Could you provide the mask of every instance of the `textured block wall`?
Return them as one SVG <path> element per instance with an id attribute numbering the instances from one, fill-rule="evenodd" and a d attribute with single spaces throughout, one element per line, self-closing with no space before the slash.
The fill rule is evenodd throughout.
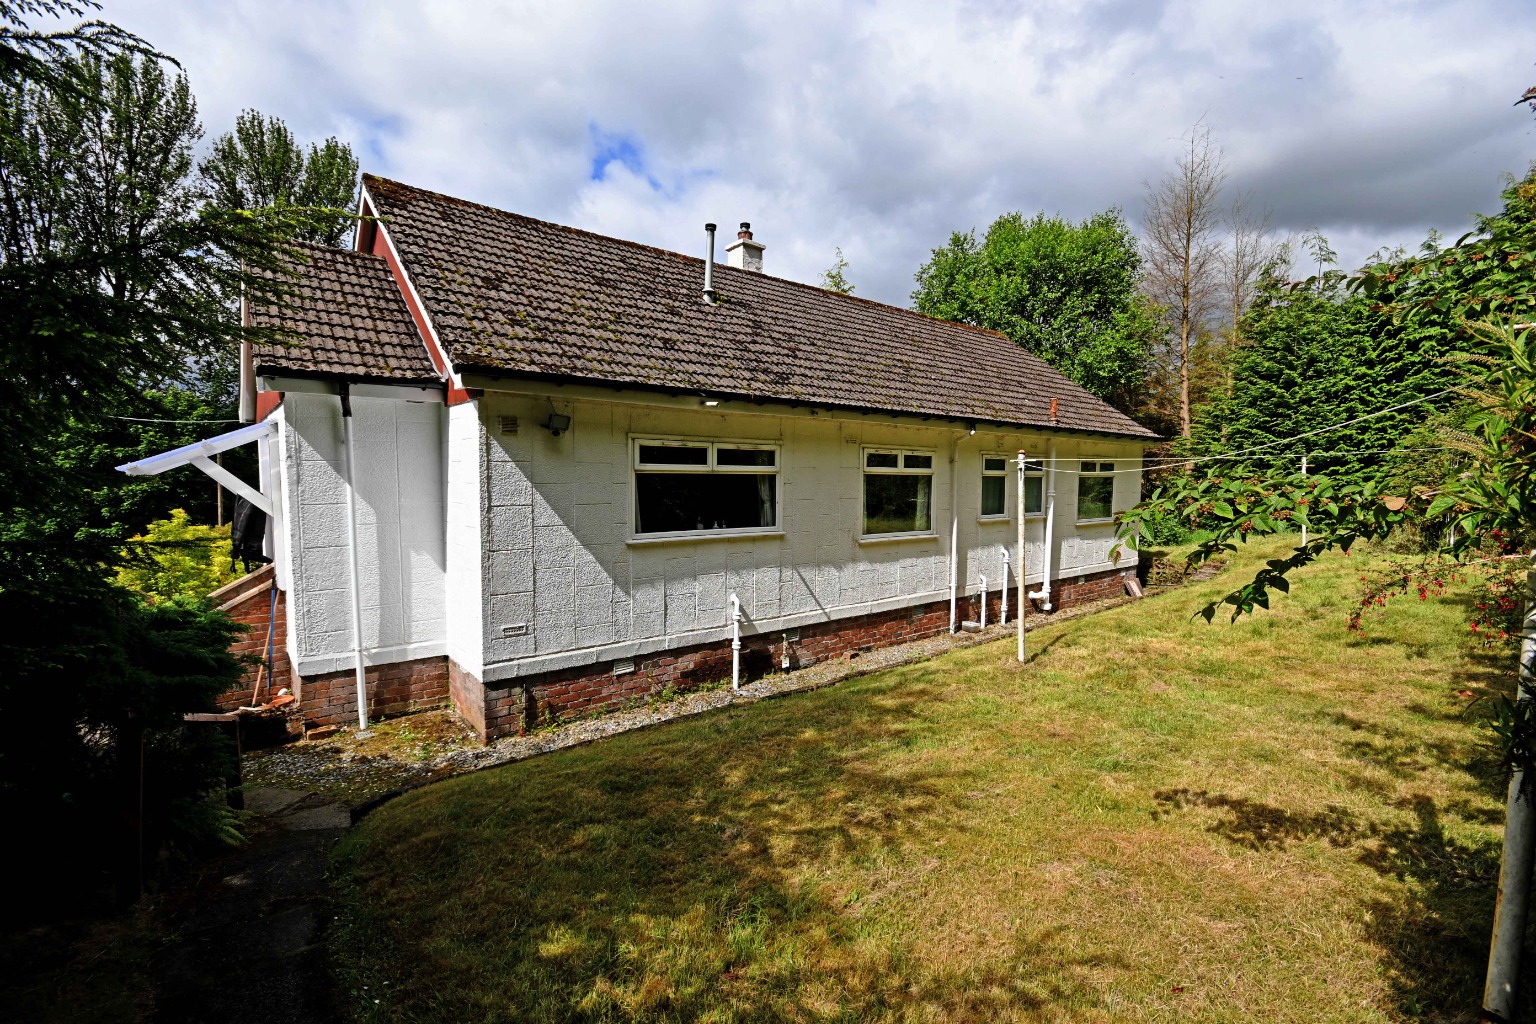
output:
<path id="1" fill-rule="evenodd" d="M 446 654 L 447 610 L 442 406 L 425 403 L 353 398 L 357 493 L 356 510 L 363 640 L 375 661 L 401 661 Z M 346 669 L 353 646 L 348 564 L 343 432 L 338 397 L 293 393 L 284 399 L 285 493 L 293 601 L 294 648 L 302 676 Z"/>
<path id="2" fill-rule="evenodd" d="M 488 685 L 523 675 L 717 640 L 727 627 L 728 595 L 739 595 L 752 633 L 859 615 L 947 597 L 949 584 L 950 445 L 959 434 L 960 585 L 972 594 L 984 573 L 993 591 L 1002 585 L 1001 546 L 1014 544 L 1014 522 L 979 522 L 982 452 L 1045 451 L 1043 438 L 853 420 L 668 409 L 592 401 L 566 401 L 488 393 L 477 403 L 484 432 L 484 578 L 483 663 L 461 662 Z M 766 441 L 781 444 L 781 536 L 658 542 L 632 541 L 630 439 L 639 436 Z M 865 445 L 925 448 L 934 451 L 933 538 L 861 543 L 862 450 Z M 1111 569 L 1112 525 L 1076 525 L 1076 475 L 1058 474 L 1055 576 Z M 1140 447 L 1123 442 L 1064 440 L 1057 444 L 1064 465 L 1081 455 L 1136 465 Z M 1029 520 L 1031 580 L 1039 580 L 1043 551 L 1043 523 Z M 1125 473 L 1116 480 L 1118 507 L 1134 505 L 1139 478 Z M 557 439 L 541 426 L 552 410 L 571 416 L 571 427 Z"/>

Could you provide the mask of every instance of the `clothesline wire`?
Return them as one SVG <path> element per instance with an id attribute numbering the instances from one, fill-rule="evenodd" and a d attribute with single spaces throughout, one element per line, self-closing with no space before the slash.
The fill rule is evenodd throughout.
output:
<path id="1" fill-rule="evenodd" d="M 1242 459 L 1256 452 L 1342 429 L 1364 421 L 1430 401 L 1451 393 L 1454 389 L 1447 388 L 1431 394 L 1366 414 L 1326 427 L 1280 439 L 1233 453 L 1192 457 L 1169 457 L 1152 460 L 1160 464 L 1193 464 L 1213 461 Z M 1103 476 L 1145 471 L 1147 460 L 1143 460 L 1133 469 L 1085 473 L 1080 470 L 1065 470 L 1057 468 L 1055 472 L 1076 475 Z M 1375 452 L 1345 452 L 1336 454 L 1386 454 L 1396 451 L 1421 450 L 1448 450 L 1443 446 L 1438 448 L 1384 450 Z M 1336 453 L 1287 453 L 1270 458 L 1299 458 L 1303 455 L 1323 455 Z M 1096 462 L 1113 460 L 1059 459 L 1054 462 Z M 1029 459 L 1025 460 L 1043 464 L 1052 460 L 1046 459 Z"/>

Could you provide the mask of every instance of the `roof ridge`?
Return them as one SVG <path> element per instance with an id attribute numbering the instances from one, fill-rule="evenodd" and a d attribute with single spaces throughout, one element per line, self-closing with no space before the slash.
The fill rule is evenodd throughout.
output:
<path id="1" fill-rule="evenodd" d="M 365 187 L 369 180 L 397 187 L 465 206 L 481 209 L 493 214 L 554 228 L 561 231 L 620 244 L 703 265 L 703 259 L 660 247 L 534 217 L 412 185 L 378 175 L 364 173 L 362 177 Z M 788 278 L 734 267 L 727 263 L 715 263 L 716 268 L 736 274 L 751 274 L 757 279 L 771 281 L 823 294 L 841 300 L 859 303 L 921 319 L 958 327 L 978 333 L 1010 341 L 1001 331 L 934 316 L 920 311 L 829 289 Z M 1036 358 L 1040 357 L 1021 348 L 1022 353 Z"/>

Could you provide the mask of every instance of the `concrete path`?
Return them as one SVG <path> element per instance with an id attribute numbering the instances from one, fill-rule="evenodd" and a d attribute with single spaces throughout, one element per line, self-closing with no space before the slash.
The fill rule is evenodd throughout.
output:
<path id="1" fill-rule="evenodd" d="M 329 917 L 325 875 L 330 849 L 352 822 L 347 807 L 303 791 L 258 788 L 246 791 L 246 806 L 256 817 L 252 842 L 226 859 L 171 911 L 170 927 L 175 938 L 157 958 L 154 967 L 158 992 L 153 1020 L 167 1024 L 320 1024 L 338 1019 L 322 934 Z"/>

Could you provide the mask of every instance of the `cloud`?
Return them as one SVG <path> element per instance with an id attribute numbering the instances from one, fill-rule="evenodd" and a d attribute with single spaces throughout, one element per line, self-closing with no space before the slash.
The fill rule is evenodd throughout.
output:
<path id="1" fill-rule="evenodd" d="M 210 133 L 226 130 L 245 106 L 284 116 L 303 137 L 349 139 L 373 171 L 473 200 L 685 252 L 701 251 L 703 222 L 752 221 L 772 273 L 814 282 L 841 245 L 860 295 L 905 304 L 918 265 L 955 229 L 982 228 L 1003 211 L 1041 209 L 1079 218 L 1115 205 L 1136 224 L 1145 186 L 1172 166 L 1180 136 L 1198 120 L 1212 127 L 1225 150 L 1231 189 L 1252 192 L 1280 232 L 1322 228 L 1350 266 L 1381 245 L 1415 245 L 1431 227 L 1459 236 L 1473 212 L 1496 209 L 1501 173 L 1523 171 L 1532 154 L 1532 117 L 1509 104 L 1533 79 L 1536 27 L 1521 0 L 1369 0 L 1278 4 L 1199 0 L 1073 2 L 804 0 L 774 5 L 661 0 L 648 4 L 456 0 L 229 0 L 107 0 L 106 16 L 145 36 L 186 65 Z"/>

